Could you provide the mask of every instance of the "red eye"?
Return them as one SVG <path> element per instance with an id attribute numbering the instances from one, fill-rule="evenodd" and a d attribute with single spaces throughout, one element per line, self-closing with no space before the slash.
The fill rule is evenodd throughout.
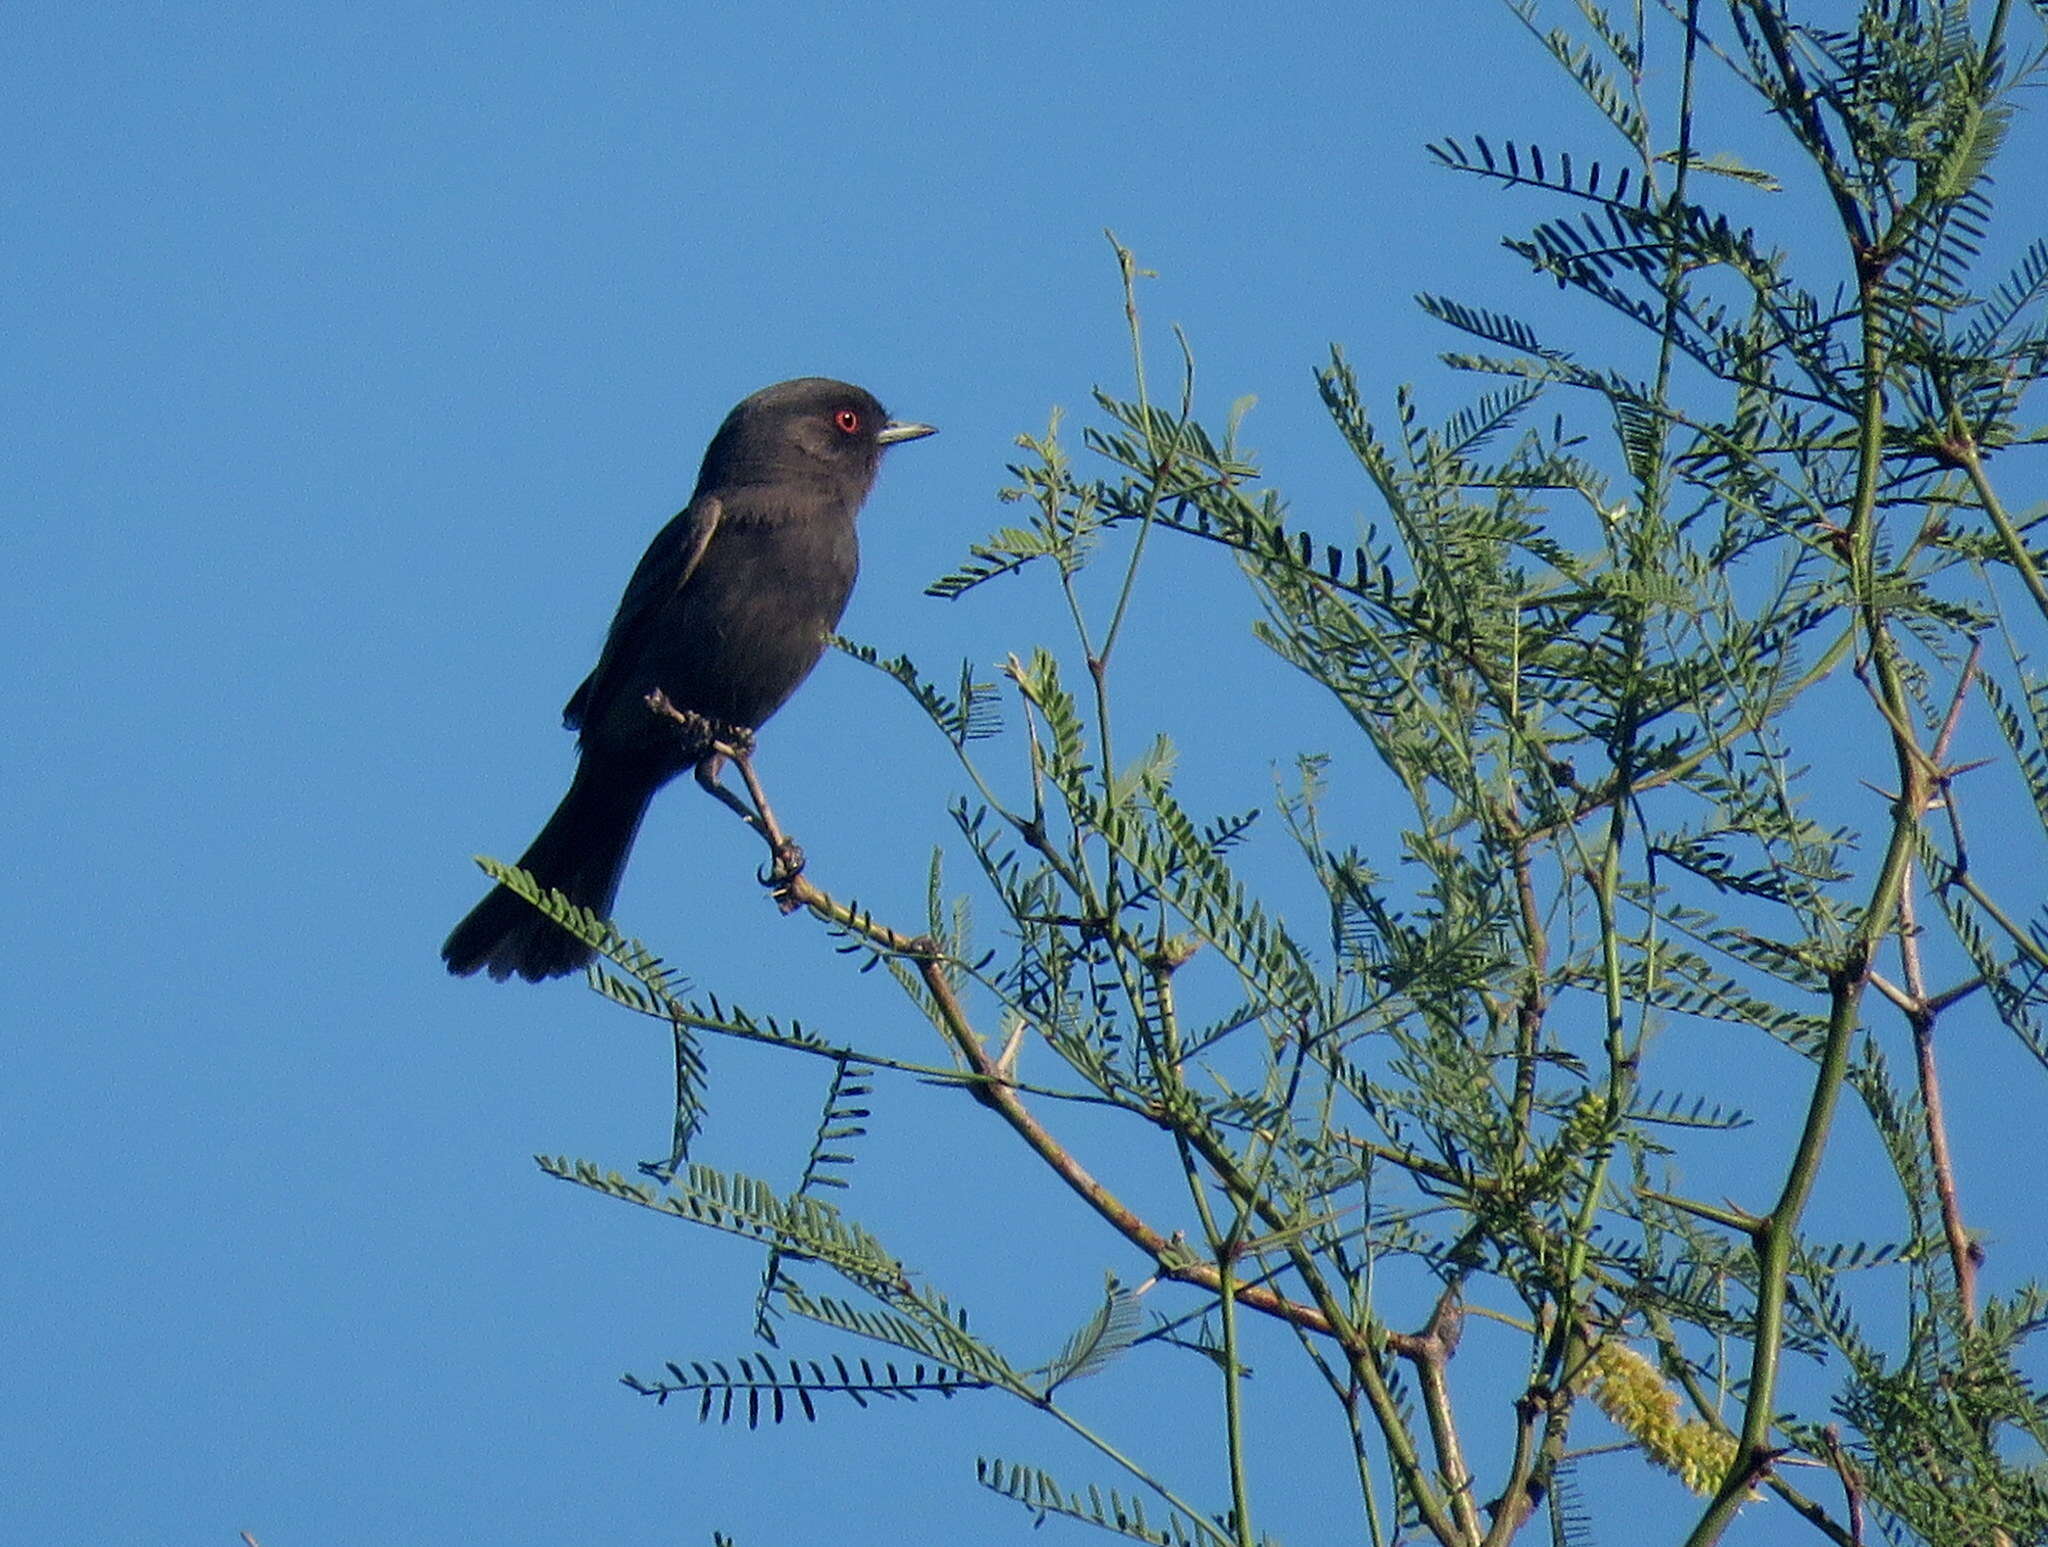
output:
<path id="1" fill-rule="evenodd" d="M 834 422 L 838 430 L 849 436 L 859 432 L 861 425 L 860 416 L 854 409 L 844 408 L 835 413 Z"/>

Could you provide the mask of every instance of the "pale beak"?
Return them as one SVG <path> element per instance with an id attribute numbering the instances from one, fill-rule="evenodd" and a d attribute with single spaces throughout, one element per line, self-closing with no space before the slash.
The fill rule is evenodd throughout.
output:
<path id="1" fill-rule="evenodd" d="M 936 433 L 936 426 L 912 422 L 900 422 L 891 420 L 885 424 L 876 436 L 877 443 L 884 446 L 920 439 Z"/>

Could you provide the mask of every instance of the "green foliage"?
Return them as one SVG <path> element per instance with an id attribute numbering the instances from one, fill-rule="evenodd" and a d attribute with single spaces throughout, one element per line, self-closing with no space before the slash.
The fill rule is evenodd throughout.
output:
<path id="1" fill-rule="evenodd" d="M 816 1135 L 796 1193 L 800 1198 L 820 1187 L 843 1189 L 849 1184 L 842 1172 L 853 1164 L 853 1154 L 839 1147 L 865 1136 L 869 1110 L 859 1103 L 872 1094 L 873 1069 L 844 1056 L 836 1059 L 833 1077 L 824 1102 Z M 779 1249 L 769 1252 L 756 1301 L 756 1334 L 772 1346 L 777 1341 L 773 1325 L 777 1294 L 784 1281 L 783 1254 Z"/>
<path id="2" fill-rule="evenodd" d="M 764 1417 L 778 1426 L 790 1415 L 792 1405 L 808 1422 L 817 1420 L 817 1398 L 841 1395 L 863 1409 L 873 1400 L 913 1401 L 929 1393 L 948 1398 L 963 1390 L 986 1390 L 989 1383 L 970 1379 L 944 1369 L 915 1364 L 905 1374 L 891 1361 L 883 1361 L 879 1373 L 870 1361 L 858 1358 L 850 1368 L 845 1358 L 833 1357 L 827 1364 L 814 1360 L 783 1360 L 780 1370 L 763 1355 L 741 1356 L 730 1367 L 721 1361 L 667 1364 L 668 1379 L 649 1381 L 628 1374 L 621 1384 L 664 1405 L 672 1398 L 697 1397 L 699 1421 L 726 1424 L 743 1415 L 749 1428 L 758 1428 Z"/>
<path id="3" fill-rule="evenodd" d="M 1234 1539 L 1207 1523 L 1169 1511 L 1158 1519 L 1147 1518 L 1142 1499 L 1092 1485 L 1083 1493 L 1066 1490 L 1046 1471 L 982 1457 L 976 1467 L 977 1480 L 991 1491 L 1011 1499 L 1031 1512 L 1037 1526 L 1054 1516 L 1070 1518 L 1154 1547 L 1194 1547 L 1203 1542 L 1229 1543 Z"/>
<path id="4" fill-rule="evenodd" d="M 1066 1382 L 1095 1374 L 1106 1368 L 1120 1354 L 1136 1342 L 1144 1322 L 1137 1295 L 1110 1276 L 1103 1303 L 1069 1339 L 1057 1357 L 1039 1374 L 1047 1397 Z"/>
<path id="5" fill-rule="evenodd" d="M 993 949 L 934 857 L 922 933 L 908 934 L 804 881 L 787 889 L 862 966 L 885 965 L 953 1062 L 924 1070 L 687 993 L 646 950 L 499 866 L 491 871 L 601 950 L 600 991 L 675 1028 L 679 1118 L 666 1191 L 558 1160 L 552 1175 L 764 1247 L 760 1331 L 791 1315 L 902 1352 L 912 1369 L 764 1356 L 672 1364 L 643 1394 L 696 1398 L 701 1418 L 813 1416 L 815 1400 L 997 1390 L 1082 1437 L 1136 1486 L 1069 1490 L 1040 1470 L 984 1459 L 980 1482 L 1028 1509 L 1163 1546 L 1257 1543 L 1242 1387 L 1250 1361 L 1300 1356 L 1328 1388 L 1366 1538 L 1494 1547 L 1532 1529 L 1569 1542 L 1601 1529 L 1579 1458 L 1618 1445 L 1682 1477 L 1698 1500 L 1655 1539 L 1711 1543 L 1746 1506 L 1779 1535 L 1949 1544 L 2048 1541 L 2048 1404 L 2025 1376 L 2048 1305 L 1973 1239 L 1940 1088 L 1952 1032 L 2006 1035 L 2048 1067 L 2048 906 L 2000 878 L 2048 873 L 2048 558 L 1993 479 L 2048 436 L 2023 415 L 2048 366 L 2048 242 L 1980 280 L 1996 162 L 2026 75 L 2012 7 L 1866 0 L 1849 26 L 1768 0 L 1626 12 L 1510 1 L 1605 137 L 1595 152 L 1468 133 L 1430 147 L 1448 171 L 1543 202 L 1541 218 L 1505 245 L 1549 285 L 1632 329 L 1641 347 L 1606 358 L 1567 344 L 1577 316 L 1422 296 L 1423 309 L 1488 352 L 1446 355 L 1481 391 L 1437 422 L 1334 352 L 1316 381 L 1378 514 L 1342 543 L 1264 484 L 1234 412 L 1219 430 L 1150 392 L 1131 255 L 1119 246 L 1138 372 L 1133 396 L 1098 393 L 1079 461 L 1052 427 L 1022 441 L 1009 498 L 1027 514 L 978 542 L 932 594 L 969 599 L 991 583 L 1056 585 L 1076 625 L 1079 665 L 1040 644 L 941 690 L 904 660 L 846 647 L 901 685 L 972 785 L 950 812 Z M 985 1107 L 1141 1259 L 1159 1307 L 1115 1281 L 1049 1364 L 1018 1364 L 833 1204 L 870 1118 L 870 1083 L 898 1070 L 952 1083 Z M 1171 742 L 1118 743 L 1118 644 L 1148 548 L 1172 541 L 1229 559 L 1258 603 L 1257 638 L 1341 711 L 1352 745 L 1252 749 L 1292 763 L 1272 813 L 1203 814 L 1181 795 Z M 734 1036 L 833 1063 L 815 1137 L 792 1194 L 684 1161 L 704 1093 L 696 1037 Z M 1065 1406 L 1068 1385 L 1145 1341 L 1214 1382 L 1227 1463 L 1199 1508 L 1166 1475 L 1186 1458 L 1138 1459 Z M 1185 1197 L 1147 1218 L 1062 1145 L 1058 1115 L 1074 1101 L 1120 1110 L 1160 1143 Z M 1805 1215 L 1849 1132 L 1866 1138 L 1861 1239 L 1820 1240 Z M 1780 166 L 1755 167 L 1708 142 L 1709 72 L 1775 122 Z M 1492 1398 L 1446 1376 L 1472 1315 L 1506 1325 L 1523 1349 Z M 1768 1165 L 1769 1187 L 1738 1202 L 1691 1191 L 1733 1145 Z M 1760 1062 L 1799 1084 L 1793 1121 L 1753 1117 L 1731 1093 Z M 1807 210 L 1744 222 L 1715 202 L 1821 189 L 1825 239 Z M 1728 1089 L 1661 1072 L 1676 1047 L 1726 1048 Z M 1995 765 L 1958 765 L 1952 743 L 1982 725 Z M 1997 823 L 1996 864 L 1972 863 L 1972 817 Z M 1478 1470 L 1463 1436 L 1493 1429 L 1509 1438 Z M 1045 1086 L 1018 1077 L 1024 1047 L 1062 1072 Z M 2006 1154 L 2038 1170 L 2038 1135 L 2023 1123 Z"/>

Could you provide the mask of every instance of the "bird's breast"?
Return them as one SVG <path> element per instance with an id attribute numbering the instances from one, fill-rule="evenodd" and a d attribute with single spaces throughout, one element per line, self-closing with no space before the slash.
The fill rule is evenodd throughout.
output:
<path id="1" fill-rule="evenodd" d="M 773 714 L 815 666 L 848 601 L 857 572 L 858 558 L 852 518 L 737 519 L 729 512 L 692 575 L 664 607 L 652 630 L 644 664 L 649 690 L 658 685 L 677 705 L 726 723 L 756 727 Z"/>

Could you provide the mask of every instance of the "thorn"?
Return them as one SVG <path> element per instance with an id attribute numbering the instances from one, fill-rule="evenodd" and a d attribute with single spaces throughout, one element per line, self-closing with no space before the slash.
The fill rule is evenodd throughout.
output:
<path id="1" fill-rule="evenodd" d="M 1002 1050 L 994 1061 L 993 1067 L 1005 1082 L 1014 1083 L 1019 1052 L 1026 1029 L 1026 1022 L 1020 1017 L 1013 1025 Z"/>

